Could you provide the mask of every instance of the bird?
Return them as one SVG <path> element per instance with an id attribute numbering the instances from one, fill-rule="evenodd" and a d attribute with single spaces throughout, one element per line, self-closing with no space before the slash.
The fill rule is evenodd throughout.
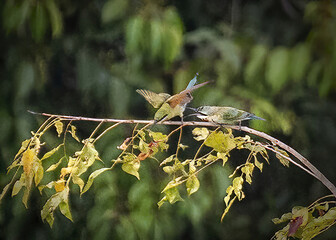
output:
<path id="1" fill-rule="evenodd" d="M 168 120 L 176 116 L 180 116 L 183 123 L 183 113 L 187 105 L 193 98 L 191 92 L 209 83 L 209 81 L 205 82 L 195 85 L 197 82 L 197 78 L 198 74 L 196 74 L 194 78 L 190 81 L 186 89 L 172 96 L 166 93 L 155 93 L 151 91 L 142 89 L 137 89 L 136 92 L 143 96 L 154 108 L 158 108 L 154 116 L 155 123 L 162 121 Z"/>
<path id="2" fill-rule="evenodd" d="M 214 122 L 220 124 L 230 125 L 234 125 L 238 123 L 240 127 L 242 121 L 253 119 L 266 121 L 264 119 L 246 111 L 231 107 L 215 106 L 200 106 L 202 107 L 194 108 L 188 108 L 195 112 L 196 113 L 191 115 L 195 115 L 200 119 L 205 121 Z"/>

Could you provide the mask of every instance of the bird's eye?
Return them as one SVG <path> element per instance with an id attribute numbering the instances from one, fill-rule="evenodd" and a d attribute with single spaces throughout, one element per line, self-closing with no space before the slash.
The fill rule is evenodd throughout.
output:
<path id="1" fill-rule="evenodd" d="M 187 93 L 187 96 L 190 98 L 192 98 L 192 95 L 189 93 Z"/>

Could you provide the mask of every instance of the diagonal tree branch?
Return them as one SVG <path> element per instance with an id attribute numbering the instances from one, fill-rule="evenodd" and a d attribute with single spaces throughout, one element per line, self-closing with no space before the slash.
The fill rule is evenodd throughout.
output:
<path id="1" fill-rule="evenodd" d="M 328 188 L 336 198 L 336 187 L 312 164 L 304 157 L 294 149 L 286 144 L 275 138 L 263 132 L 256 130 L 250 128 L 245 126 L 225 125 L 225 127 L 240 131 L 243 131 L 260 137 L 269 141 L 273 144 L 283 149 L 291 154 L 302 163 L 305 167 L 301 166 L 302 169 L 305 168 L 304 170 L 309 173 L 314 173 L 310 175 L 312 175 Z M 132 120 L 116 119 L 96 118 L 92 118 L 77 116 L 58 115 L 46 113 L 39 113 L 31 111 L 27 111 L 30 113 L 43 116 L 59 118 L 64 120 L 79 121 L 109 122 L 129 124 L 156 124 L 153 120 Z M 193 126 L 218 127 L 218 123 L 209 122 L 189 121 L 185 122 L 177 121 L 164 121 L 156 123 L 157 124 L 166 125 L 174 125 Z"/>

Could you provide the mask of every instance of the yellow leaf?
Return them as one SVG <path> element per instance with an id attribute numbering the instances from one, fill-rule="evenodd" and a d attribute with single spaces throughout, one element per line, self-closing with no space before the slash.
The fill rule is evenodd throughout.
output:
<path id="1" fill-rule="evenodd" d="M 259 162 L 257 159 L 256 155 L 254 155 L 254 164 L 260 171 L 261 173 L 263 168 L 263 163 Z"/>
<path id="2" fill-rule="evenodd" d="M 78 185 L 80 189 L 80 191 L 81 193 L 84 186 L 84 182 L 80 177 L 76 175 L 72 175 L 72 179 L 73 183 Z"/>
<path id="3" fill-rule="evenodd" d="M 63 157 L 56 163 L 51 165 L 46 171 L 47 172 L 48 172 L 55 170 L 62 162 L 64 158 L 65 160 L 65 157 Z"/>
<path id="4" fill-rule="evenodd" d="M 35 186 L 37 186 L 40 182 L 42 179 L 44 174 L 44 170 L 42 165 L 40 161 L 36 161 L 34 164 L 34 174 Z"/>
<path id="5" fill-rule="evenodd" d="M 194 139 L 197 141 L 199 141 L 203 140 L 207 138 L 209 134 L 209 130 L 206 128 L 195 128 L 194 130 L 193 128 L 192 134 L 194 135 Z"/>
<path id="6" fill-rule="evenodd" d="M 164 134 L 160 132 L 154 132 L 150 130 L 147 131 L 149 131 L 149 135 L 153 140 L 157 142 L 158 141 L 168 140 L 167 139 L 167 135 Z"/>
<path id="7" fill-rule="evenodd" d="M 231 150 L 236 147 L 236 143 L 231 133 L 226 134 L 221 131 L 216 131 L 218 132 L 212 132 L 207 138 L 204 143 L 205 145 L 214 149 L 215 151 L 225 153 L 229 152 Z"/>
<path id="8" fill-rule="evenodd" d="M 228 160 L 228 157 L 226 153 L 218 152 L 217 153 L 217 157 L 218 159 L 222 159 L 223 161 L 223 167 Z"/>
<path id="9" fill-rule="evenodd" d="M 183 200 L 180 195 L 178 190 L 177 187 L 176 187 L 168 189 L 164 192 L 166 197 L 170 204 L 172 204 L 178 201 L 182 201 Z"/>
<path id="10" fill-rule="evenodd" d="M 197 192 L 200 186 L 200 183 L 198 179 L 195 175 L 190 175 L 192 176 L 189 176 L 186 182 L 186 186 L 187 190 L 189 196 L 194 193 Z"/>
<path id="11" fill-rule="evenodd" d="M 173 188 L 181 184 L 182 183 L 181 179 L 182 181 L 182 177 L 178 177 L 170 181 L 162 191 L 161 193 L 162 193 L 170 189 L 171 188 Z"/>
<path id="12" fill-rule="evenodd" d="M 63 130 L 63 123 L 60 121 L 56 121 L 55 124 L 56 129 L 58 136 L 59 138 L 61 134 L 62 134 Z"/>
<path id="13" fill-rule="evenodd" d="M 69 131 L 71 135 L 76 141 L 80 142 L 79 138 L 76 136 L 76 127 L 72 125 L 71 126 L 71 130 Z"/>
<path id="14" fill-rule="evenodd" d="M 66 181 L 62 179 L 59 180 L 54 183 L 54 187 L 56 191 L 57 192 L 61 192 L 65 189 L 65 185 Z"/>
<path id="15" fill-rule="evenodd" d="M 29 148 L 23 153 L 21 161 L 23 166 L 23 169 L 27 177 L 30 173 L 32 168 L 32 164 L 35 156 L 35 151 Z"/>
<path id="16" fill-rule="evenodd" d="M 12 192 L 12 197 L 19 193 L 19 192 L 22 188 L 23 187 L 24 187 L 25 182 L 24 178 L 24 174 L 22 174 L 20 179 L 16 181 L 13 187 Z"/>
<path id="17" fill-rule="evenodd" d="M 224 212 L 221 217 L 221 220 L 222 222 L 225 216 L 228 212 L 236 198 L 237 197 L 234 197 L 227 206 L 224 211 Z"/>
<path id="18" fill-rule="evenodd" d="M 46 153 L 45 153 L 41 159 L 42 160 L 46 159 L 53 155 L 56 151 L 58 151 L 61 146 L 63 146 L 63 143 L 61 144 L 55 148 L 54 148 Z"/>

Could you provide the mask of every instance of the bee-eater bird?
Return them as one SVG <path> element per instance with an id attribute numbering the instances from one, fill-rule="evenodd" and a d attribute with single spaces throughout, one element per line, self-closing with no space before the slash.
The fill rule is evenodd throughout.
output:
<path id="1" fill-rule="evenodd" d="M 209 106 L 202 106 L 195 109 L 196 108 L 189 108 L 194 111 L 196 116 L 201 119 L 206 121 L 213 122 L 221 124 L 232 125 L 239 123 L 239 127 L 240 126 L 242 121 L 253 119 L 262 120 L 266 120 L 251 113 L 231 107 Z"/>
<path id="2" fill-rule="evenodd" d="M 155 113 L 154 118 L 155 122 L 168 120 L 176 116 L 180 116 L 183 122 L 183 113 L 187 105 L 193 98 L 191 94 L 194 90 L 207 84 L 209 81 L 196 85 L 197 79 L 197 74 L 189 83 L 186 89 L 177 94 L 172 96 L 166 93 L 161 93 L 157 94 L 148 90 L 139 89 L 135 90 L 141 95 L 155 108 L 159 108 L 157 112 Z"/>

